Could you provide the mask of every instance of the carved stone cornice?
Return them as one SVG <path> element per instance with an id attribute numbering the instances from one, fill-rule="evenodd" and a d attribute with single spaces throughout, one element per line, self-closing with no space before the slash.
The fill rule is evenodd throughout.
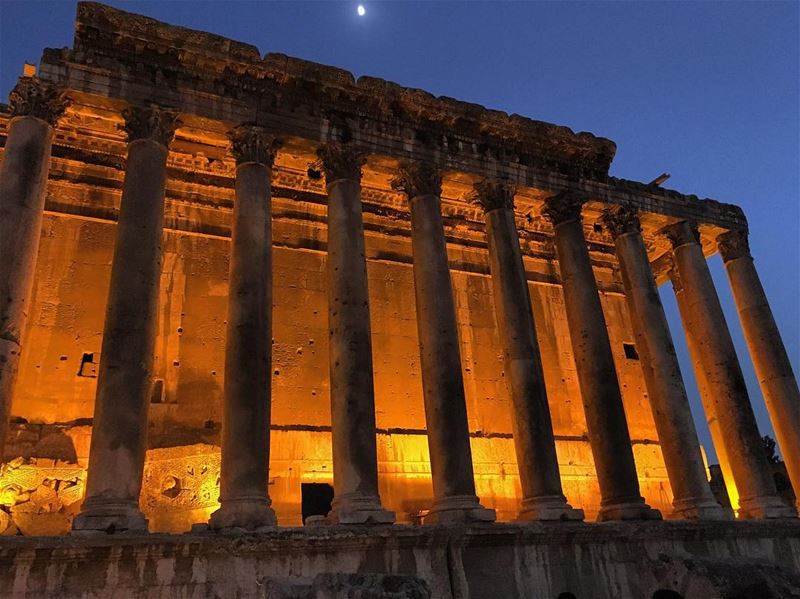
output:
<path id="1" fill-rule="evenodd" d="M 123 110 L 124 123 L 122 127 L 126 134 L 129 143 L 137 140 L 150 139 L 167 147 L 172 140 L 175 132 L 181 123 L 176 112 L 153 107 L 145 107 L 133 106 Z"/>
<path id="2" fill-rule="evenodd" d="M 399 167 L 397 176 L 391 182 L 392 189 L 405 193 L 409 200 L 415 197 L 428 195 L 441 196 L 441 189 L 442 179 L 440 170 L 432 164 L 427 162 L 407 161 L 402 161 Z"/>
<path id="3" fill-rule="evenodd" d="M 630 233 L 637 233 L 641 231 L 641 226 L 637 211 L 631 207 L 618 205 L 604 210 L 600 218 L 601 222 L 615 240 L 619 236 Z"/>
<path id="4" fill-rule="evenodd" d="M 722 258 L 725 263 L 743 257 L 751 257 L 747 231 L 743 230 L 732 230 L 721 234 L 716 238 L 718 249 Z"/>
<path id="5" fill-rule="evenodd" d="M 693 243 L 700 243 L 700 235 L 696 223 L 684 220 L 667 226 L 661 229 L 660 233 L 664 235 L 670 242 L 674 249 L 680 246 Z"/>
<path id="6" fill-rule="evenodd" d="M 240 125 L 228 132 L 228 136 L 231 141 L 231 153 L 235 158 L 237 165 L 248 163 L 255 163 L 262 164 L 271 168 L 281 143 L 277 137 L 260 127 L 252 125 Z"/>
<path id="7" fill-rule="evenodd" d="M 11 91 L 9 97 L 9 101 L 12 117 L 21 116 L 32 116 L 42 120 L 54 127 L 57 123 L 58 119 L 62 116 L 70 102 L 63 92 L 54 86 L 42 81 L 37 77 L 22 77 Z"/>
<path id="8" fill-rule="evenodd" d="M 571 192 L 562 192 L 545 200 L 541 214 L 546 218 L 555 226 L 573 220 L 581 222 L 581 210 L 585 199 Z"/>
<path id="9" fill-rule="evenodd" d="M 514 209 L 514 200 L 515 188 L 507 182 L 494 179 L 485 178 L 474 184 L 472 193 L 469 199 L 471 203 L 478 205 L 487 213 L 496 209 Z"/>
<path id="10" fill-rule="evenodd" d="M 321 160 L 327 183 L 342 179 L 348 179 L 359 181 L 361 177 L 361 168 L 366 161 L 366 155 L 352 143 L 340 143 L 332 142 L 323 145 L 317 151 L 317 155 Z"/>

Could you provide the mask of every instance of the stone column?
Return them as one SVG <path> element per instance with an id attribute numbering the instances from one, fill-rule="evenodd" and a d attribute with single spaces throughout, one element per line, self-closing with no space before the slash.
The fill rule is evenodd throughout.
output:
<path id="1" fill-rule="evenodd" d="M 482 207 L 485 213 L 496 320 L 503 350 L 507 385 L 512 402 L 514 439 L 523 497 L 519 520 L 582 520 L 584 511 L 573 509 L 567 502 L 562 490 L 554 437 L 540 353 L 514 215 L 514 190 L 506 184 L 496 181 L 484 180 L 475 185 L 474 201 Z"/>
<path id="2" fill-rule="evenodd" d="M 67 106 L 67 101 L 56 88 L 33 77 L 21 78 L 10 95 L 11 118 L 0 170 L 0 463 L 3 456 L 15 381 L 18 369 L 23 336 L 29 309 L 40 236 L 54 127 Z"/>
<path id="3" fill-rule="evenodd" d="M 793 370 L 751 255 L 746 231 L 728 231 L 717 238 L 718 247 L 726 268 L 743 331 L 774 429 L 793 487 L 798 490 L 798 503 L 800 507 L 800 392 Z"/>
<path id="4" fill-rule="evenodd" d="M 230 132 L 231 150 L 236 160 L 235 200 L 232 226 L 224 381 L 220 487 L 220 508 L 211 515 L 208 526 L 215 530 L 236 529 L 257 530 L 276 526 L 277 522 L 268 493 L 271 386 L 272 326 L 272 260 L 271 171 L 278 141 L 262 129 L 243 124 Z"/>
<path id="5" fill-rule="evenodd" d="M 605 211 L 602 220 L 614 239 L 628 307 L 636 337 L 637 346 L 651 408 L 673 493 L 673 517 L 714 520 L 728 519 L 732 516 L 716 502 L 708 482 L 695 427 L 671 335 L 652 271 L 641 232 L 638 216 L 634 210 L 619 206 Z"/>
<path id="6" fill-rule="evenodd" d="M 702 393 L 707 419 L 715 421 L 712 433 L 717 429 L 716 447 L 728 463 L 739 495 L 739 518 L 770 518 L 791 516 L 794 511 L 777 497 L 774 481 L 769 471 L 760 436 L 739 363 L 716 290 L 701 247 L 697 230 L 685 220 L 664 228 L 664 232 L 673 246 L 675 264 L 680 283 L 676 291 L 690 350 Z"/>
<path id="7" fill-rule="evenodd" d="M 645 503 L 641 495 L 622 399 L 603 312 L 581 223 L 581 200 L 567 192 L 546 200 L 543 213 L 554 225 L 556 250 L 562 282 L 568 325 L 584 408 L 589 438 L 601 493 L 601 507 L 598 520 L 659 519 L 660 514 Z"/>
<path id="8" fill-rule="evenodd" d="M 403 192 L 407 196 L 410 206 L 415 295 L 424 399 L 434 495 L 434 502 L 429 515 L 425 519 L 426 523 L 493 521 L 496 514 L 480 505 L 475 489 L 457 325 L 440 204 L 441 176 L 437 169 L 426 163 L 409 162 L 401 164 L 399 175 L 392 182 L 392 187 Z"/>
<path id="9" fill-rule="evenodd" d="M 329 350 L 334 484 L 334 500 L 328 521 L 341 524 L 394 523 L 395 515 L 381 507 L 378 490 L 375 408 L 367 268 L 365 253 L 360 184 L 364 156 L 349 144 L 327 144 L 318 151 L 325 172 L 328 201 L 327 271 L 330 333 Z"/>
<path id="10" fill-rule="evenodd" d="M 147 413 L 150 399 L 151 377 L 157 321 L 157 309 L 161 270 L 161 249 L 168 146 L 179 123 L 174 113 L 151 108 L 131 108 L 124 111 L 125 127 L 128 139 L 128 154 L 114 250 L 99 369 L 85 500 L 73 524 L 73 531 L 145 532 L 148 524 L 138 506 L 146 447 Z"/>

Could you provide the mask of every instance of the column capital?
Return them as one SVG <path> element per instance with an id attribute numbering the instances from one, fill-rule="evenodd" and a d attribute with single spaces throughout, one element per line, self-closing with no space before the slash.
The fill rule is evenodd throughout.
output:
<path id="1" fill-rule="evenodd" d="M 236 160 L 237 165 L 248 163 L 262 164 L 271 168 L 277 151 L 281 144 L 278 138 L 261 127 L 247 124 L 242 124 L 229 131 L 228 136 L 231 142 L 231 153 Z"/>
<path id="2" fill-rule="evenodd" d="M 132 106 L 123 110 L 124 123 L 122 128 L 127 135 L 128 143 L 144 139 L 149 139 L 167 147 L 172 140 L 176 129 L 182 124 L 176 112 L 153 107 Z"/>
<path id="3" fill-rule="evenodd" d="M 63 92 L 52 84 L 46 83 L 37 77 L 22 77 L 9 94 L 9 101 L 12 117 L 19 116 L 32 116 L 42 120 L 54 127 L 71 101 Z"/>
<path id="4" fill-rule="evenodd" d="M 722 258 L 724 263 L 743 257 L 751 257 L 747 230 L 731 230 L 721 234 L 716 239 L 718 249 Z"/>
<path id="5" fill-rule="evenodd" d="M 602 214 L 600 220 L 615 240 L 622 235 L 630 233 L 637 233 L 641 231 L 641 226 L 637 211 L 629 206 L 618 205 L 611 208 L 605 209 Z"/>
<path id="6" fill-rule="evenodd" d="M 475 183 L 473 187 L 473 191 L 470 197 L 470 202 L 481 207 L 485 213 L 489 212 L 496 209 L 514 209 L 514 200 L 515 188 L 507 182 L 495 179 L 485 178 Z"/>
<path id="7" fill-rule="evenodd" d="M 669 240 L 674 250 L 683 245 L 695 243 L 700 243 L 700 234 L 696 223 L 684 220 L 672 224 L 662 228 L 660 232 Z"/>
<path id="8" fill-rule="evenodd" d="M 391 182 L 392 189 L 404 192 L 409 200 L 417 196 L 432 195 L 439 197 L 441 194 L 441 188 L 442 180 L 440 171 L 436 166 L 428 162 L 404 161 L 399 165 L 398 174 Z"/>
<path id="9" fill-rule="evenodd" d="M 581 210 L 585 200 L 577 194 L 568 191 L 564 191 L 546 199 L 541 214 L 547 218 L 554 226 L 570 221 L 581 221 Z"/>
<path id="10" fill-rule="evenodd" d="M 365 153 L 351 143 L 328 142 L 317 149 L 317 155 L 321 160 L 327 183 L 342 179 L 348 179 L 359 181 L 361 177 L 361 168 L 366 162 Z"/>
<path id="11" fill-rule="evenodd" d="M 683 286 L 679 271 L 678 270 L 674 255 L 670 254 L 669 264 L 666 270 L 667 275 L 671 282 L 673 287 L 674 292 L 677 293 L 683 290 Z"/>

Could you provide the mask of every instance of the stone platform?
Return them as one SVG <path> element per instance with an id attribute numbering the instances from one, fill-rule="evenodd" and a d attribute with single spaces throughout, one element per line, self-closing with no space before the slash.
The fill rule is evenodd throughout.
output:
<path id="1" fill-rule="evenodd" d="M 660 522 L 587 524 L 570 523 L 526 525 L 500 524 L 467 527 L 451 526 L 421 527 L 416 526 L 279 529 L 272 533 L 233 535 L 195 533 L 176 535 L 122 536 L 7 537 L 0 540 L 0 594 L 3 598 L 82 597 L 215 598 L 219 597 L 336 598 L 532 599 L 609 599 L 613 598 L 760 599 L 800 597 L 800 522 L 796 521 L 718 523 Z"/>

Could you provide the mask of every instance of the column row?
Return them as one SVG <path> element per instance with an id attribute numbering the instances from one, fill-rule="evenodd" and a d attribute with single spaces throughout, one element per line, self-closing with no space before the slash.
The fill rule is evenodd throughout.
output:
<path id="1" fill-rule="evenodd" d="M 85 502 L 73 525 L 76 531 L 145 531 L 148 525 L 137 504 L 142 482 L 160 270 L 167 148 L 180 122 L 175 113 L 154 108 L 131 108 L 124 113 L 128 152 L 106 314 Z M 268 494 L 271 350 L 272 256 L 270 178 L 278 140 L 260 127 L 242 126 L 231 132 L 232 152 L 237 161 L 231 252 L 223 420 L 220 509 L 211 516 L 210 527 L 257 529 L 276 525 Z M 331 401 L 335 499 L 328 523 L 393 523 L 395 515 L 382 507 L 378 493 L 371 336 L 360 185 L 363 155 L 350 144 L 331 143 L 320 148 L 328 195 L 328 273 Z M 456 320 L 441 211 L 441 174 L 428 163 L 404 162 L 391 185 L 409 200 L 419 343 L 434 498 L 427 522 L 493 521 L 494 512 L 483 507 L 476 496 Z M 569 506 L 562 491 L 539 348 L 513 210 L 513 189 L 502 182 L 485 180 L 475 186 L 474 199 L 485 211 L 496 314 L 513 411 L 514 436 L 523 494 L 520 518 L 543 520 L 582 519 L 583 513 Z M 567 316 L 591 446 L 602 496 L 600 520 L 660 518 L 641 498 L 627 423 L 600 299 L 581 223 L 581 200 L 570 193 L 548 198 L 543 212 L 553 224 Z M 700 247 L 686 222 L 667 229 L 674 246 L 676 288 L 715 441 L 742 494 L 742 517 L 779 517 L 790 513 L 778 501 L 761 453 L 757 429 L 733 348 Z M 710 494 L 682 379 L 634 211 L 613 208 L 603 218 L 614 238 L 654 418 L 675 497 L 675 514 L 689 518 L 726 518 Z M 16 356 L 30 288 L 42 213 L 52 126 L 37 116 L 13 118 L 0 177 L 1 224 L 21 222 L 19 241 L 3 253 L 14 258 L 0 278 L 11 304 L 3 307 L 3 351 Z M 783 450 L 799 447 L 797 386 L 749 255 L 732 233 L 719 239 L 747 337 L 769 404 Z M 7 359 L 0 373 L 5 429 L 16 361 Z M 62 99 L 50 89 L 37 102 L 63 111 Z M 787 455 L 790 475 L 797 486 L 797 460 Z M 24 144 L 37 149 L 39 161 L 31 161 Z"/>

